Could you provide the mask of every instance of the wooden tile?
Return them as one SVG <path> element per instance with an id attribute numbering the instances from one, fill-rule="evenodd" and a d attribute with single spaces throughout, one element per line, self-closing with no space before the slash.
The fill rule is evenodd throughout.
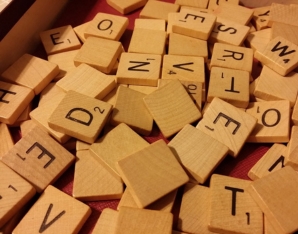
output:
<path id="1" fill-rule="evenodd" d="M 86 64 L 81 64 L 77 67 L 70 73 L 57 82 L 56 85 L 66 92 L 71 90 L 100 100 L 116 87 L 116 83 L 114 77 L 105 74 Z"/>
<path id="2" fill-rule="evenodd" d="M 48 123 L 48 120 L 54 111 L 65 96 L 66 94 L 62 92 L 44 103 L 30 112 L 30 116 L 34 123 L 47 132 L 60 143 L 64 143 L 68 141 L 71 137 L 64 133 L 62 133 L 51 128 Z"/>
<path id="3" fill-rule="evenodd" d="M 22 122 L 30 119 L 30 116 L 29 115 L 33 108 L 33 103 L 31 102 L 19 116 L 17 120 L 12 124 L 10 126 L 16 127 L 20 126 L 20 125 Z"/>
<path id="4" fill-rule="evenodd" d="M 32 207 L 14 230 L 13 233 L 18 234 L 41 233 L 46 231 L 50 233 L 59 233 L 62 229 L 64 234 L 78 233 L 81 228 L 90 215 L 91 211 L 90 207 L 66 194 L 54 187 L 50 185 L 46 189 L 35 204 Z"/>
<path id="5" fill-rule="evenodd" d="M 90 22 L 88 26 L 85 31 L 85 38 L 87 38 L 91 36 L 97 37 L 114 40 L 119 41 L 128 26 L 129 22 L 129 21 L 127 17 L 119 16 L 100 12 L 95 15 L 95 16 Z"/>
<path id="6" fill-rule="evenodd" d="M 246 114 L 247 113 L 254 117 L 258 119 L 258 123 L 253 130 L 247 140 L 249 142 L 289 142 L 290 126 L 290 105 L 289 101 L 285 100 L 280 101 L 272 101 L 254 102 L 250 103 L 246 110 Z"/>
<path id="7" fill-rule="evenodd" d="M 126 207 L 121 207 L 119 212 L 116 230 L 115 234 L 129 234 L 133 233 L 152 234 L 152 233 L 159 234 L 172 234 L 173 215 L 167 212 L 147 210 L 143 209 Z M 134 225 L 137 223 L 139 225 Z"/>
<path id="8" fill-rule="evenodd" d="M 119 160 L 127 156 L 140 150 L 149 145 L 149 143 L 131 129 L 125 123 L 120 124 L 90 146 L 90 150 L 91 154 L 104 166 L 119 179 L 119 174 L 115 167 L 115 163 Z"/>
<path id="9" fill-rule="evenodd" d="M 123 193 L 123 184 L 121 180 L 116 178 L 107 170 L 91 156 L 89 150 L 81 150 L 76 153 L 77 158 L 78 158 L 75 165 L 74 180 L 72 196 L 77 199 L 83 201 L 92 201 L 105 200 L 120 199 Z M 85 169 L 88 168 L 88 170 Z"/>
<path id="10" fill-rule="evenodd" d="M 85 34 L 86 29 L 89 25 L 90 21 L 87 22 L 82 24 L 81 24 L 73 28 L 73 29 L 77 36 L 83 44 L 84 42 L 85 44 L 86 39 Z"/>
<path id="11" fill-rule="evenodd" d="M 40 93 L 54 78 L 55 76 L 59 74 L 59 69 L 57 65 L 48 61 L 39 58 L 28 54 L 24 54 L 7 69 L 1 74 L 2 80 L 7 82 L 16 84 L 28 87 L 28 88 L 33 89 L 36 95 Z"/>
<path id="12" fill-rule="evenodd" d="M 298 156 L 297 158 L 298 143 L 297 139 L 298 135 L 298 126 L 293 126 L 291 130 L 291 137 L 289 142 L 287 146 L 288 148 L 288 150 L 285 165 L 291 166 L 291 167 L 297 171 L 298 169 Z"/>
<path id="13" fill-rule="evenodd" d="M 189 10 L 187 11 L 178 13 L 177 18 L 172 24 L 172 30 L 174 33 L 181 34 L 187 36 L 204 40 L 207 40 L 215 24 L 216 18 L 213 14 L 203 13 L 197 11 Z"/>
<path id="14" fill-rule="evenodd" d="M 64 97 L 65 93 L 62 89 L 57 86 L 56 83 L 52 82 L 46 86 L 41 93 L 40 92 L 38 106 L 41 106 L 48 101 L 54 98 L 55 100 L 55 97 L 60 96 Z"/>
<path id="15" fill-rule="evenodd" d="M 59 74 L 53 79 L 53 81 L 57 81 L 75 69 L 75 66 L 73 61 L 75 57 L 79 50 L 70 50 L 72 51 L 68 51 L 51 55 L 48 56 L 48 61 L 57 64 L 60 70 Z"/>
<path id="16" fill-rule="evenodd" d="M 298 215 L 297 211 L 298 209 L 295 195 L 298 191 L 298 179 L 297 172 L 289 166 L 287 166 L 281 169 L 253 182 L 249 188 L 248 191 L 253 198 L 260 207 L 269 221 L 273 226 L 275 230 L 279 233 L 293 233 L 298 230 L 297 221 Z M 282 200 L 284 202 L 279 202 Z"/>
<path id="17" fill-rule="evenodd" d="M 96 140 L 104 126 L 112 109 L 111 105 L 107 103 L 90 97 L 71 90 L 70 89 L 49 118 L 48 121 L 49 126 L 55 130 L 61 132 L 78 139 L 91 144 Z"/>
<path id="18" fill-rule="evenodd" d="M 213 10 L 217 8 L 220 3 L 225 1 L 232 4 L 237 5 L 239 5 L 239 0 L 209 0 L 208 9 L 213 11 Z"/>
<path id="19" fill-rule="evenodd" d="M 259 60 L 262 64 L 267 66 L 281 75 L 284 76 L 286 75 L 297 67 L 298 67 L 298 45 L 296 45 L 283 37 L 278 36 L 272 40 L 267 44 L 267 46 L 260 50 L 256 50 L 255 54 L 254 52 L 254 57 Z"/>
<path id="20" fill-rule="evenodd" d="M 286 38 L 289 41 L 295 44 L 296 45 L 298 45 L 298 25 L 296 26 L 286 24 L 277 22 L 273 22 L 272 27 L 272 39 L 273 39 L 279 36 Z"/>
<path id="21" fill-rule="evenodd" d="M 220 1 L 218 6 L 214 9 L 214 14 L 218 17 L 229 19 L 234 21 L 238 23 L 243 25 L 247 25 L 250 21 L 253 16 L 253 9 L 249 9 L 249 8 L 228 2 L 224 1 Z M 233 17 L 230 16 L 233 15 Z"/>
<path id="22" fill-rule="evenodd" d="M 8 83 L 0 81 L 0 95 L 1 93 L 0 100 L 0 121 L 7 124 L 14 124 L 14 123 L 26 108 L 33 99 L 34 97 L 34 93 L 32 89 L 18 85 Z"/>
<path id="23" fill-rule="evenodd" d="M 53 183 L 72 163 L 75 159 L 73 155 L 71 154 L 45 132 L 38 127 L 36 127 L 18 141 L 15 145 L 2 159 L 2 161 L 32 184 L 38 192 L 40 192 L 45 189 L 48 185 Z"/>
<path id="24" fill-rule="evenodd" d="M 177 225 L 177 229 L 187 233 L 211 234 L 212 232 L 208 230 L 208 224 L 209 220 L 208 218 L 210 207 L 210 199 L 211 201 L 210 192 L 210 188 L 194 184 L 188 183 L 184 187 L 180 209 L 178 222 Z"/>
<path id="25" fill-rule="evenodd" d="M 78 140 L 76 142 L 76 151 L 86 150 L 90 150 L 89 149 L 91 145 L 91 144 Z"/>
<path id="26" fill-rule="evenodd" d="M 133 31 L 132 35 L 128 49 L 128 52 L 132 53 L 153 54 L 157 54 L 159 55 L 164 54 L 165 50 L 165 46 L 166 40 L 167 35 L 165 31 L 158 30 L 154 30 L 142 28 L 135 28 Z"/>
<path id="27" fill-rule="evenodd" d="M 123 14 L 128 14 L 133 11 L 139 8 L 144 6 L 145 5 L 147 1 L 145 0 L 125 0 L 127 1 L 119 0 L 107 0 L 107 4 L 109 5 L 119 12 Z"/>
<path id="28" fill-rule="evenodd" d="M 253 50 L 249 48 L 240 47 L 232 45 L 229 45 L 221 43 L 215 43 L 211 59 L 211 68 L 215 66 L 218 67 L 222 67 L 234 69 L 247 71 L 251 73 L 252 69 L 253 61 Z"/>
<path id="29" fill-rule="evenodd" d="M 100 215 L 99 219 L 98 219 L 92 232 L 94 234 L 103 234 L 101 233 L 110 234 L 114 234 L 116 229 L 116 226 L 118 218 L 118 212 L 114 210 L 109 208 L 105 208 Z"/>
<path id="30" fill-rule="evenodd" d="M 290 106 L 293 107 L 295 103 L 297 95 L 298 89 L 297 91 L 298 73 L 292 72 L 285 77 L 280 75 L 272 70 L 266 66 L 263 66 L 260 76 L 259 75 L 259 80 L 254 92 L 255 97 L 260 98 L 264 100 L 270 101 L 277 100 L 286 100 L 290 101 Z M 280 87 L 283 87 L 281 91 Z"/>
<path id="31" fill-rule="evenodd" d="M 112 105 L 113 106 L 115 105 L 116 99 L 116 94 L 119 86 L 123 86 L 125 87 L 129 86 L 125 84 L 120 84 L 116 83 L 116 87 L 105 96 L 102 100 L 103 101 L 108 103 Z"/>
<path id="32" fill-rule="evenodd" d="M 264 218 L 264 234 L 278 234 L 278 232 L 276 232 L 273 226 L 268 220 L 265 215 Z"/>
<path id="33" fill-rule="evenodd" d="M 212 13 L 213 11 L 214 10 L 210 10 L 208 9 L 195 7 L 182 5 L 180 8 L 180 11 L 178 12 L 187 12 L 189 9 L 201 12 L 202 13 Z M 200 4 L 200 2 L 197 3 Z"/>
<path id="34" fill-rule="evenodd" d="M 186 124 L 194 122 L 201 118 L 201 113 L 194 103 L 181 83 L 177 80 L 173 80 L 173 81 L 148 95 L 144 98 L 144 102 L 163 135 L 167 138 L 181 130 Z"/>
<path id="35" fill-rule="evenodd" d="M 175 4 L 177 4 L 183 6 L 187 6 L 199 8 L 207 8 L 208 2 L 208 0 L 197 1 L 195 0 L 175 0 Z"/>
<path id="36" fill-rule="evenodd" d="M 229 154 L 236 158 L 240 150 L 257 123 L 257 119 L 239 109 L 224 101 L 216 97 L 215 97 L 206 111 L 202 119 L 196 127 L 217 140 L 229 147 Z"/>
<path id="37" fill-rule="evenodd" d="M 247 36 L 249 32 L 250 28 L 247 26 L 240 24 L 237 23 L 231 20 L 226 19 L 224 18 L 218 17 L 217 16 L 215 25 L 212 31 L 208 40 L 209 42 L 214 43 L 218 42 L 223 43 L 230 44 L 238 46 L 242 45 L 243 42 Z"/>
<path id="38" fill-rule="evenodd" d="M 36 125 L 32 119 L 25 121 L 20 124 L 20 129 L 22 137 L 23 136 L 28 135 L 26 134 L 32 130 L 30 129 L 33 129 Z"/>
<path id="39" fill-rule="evenodd" d="M 270 28 L 266 29 L 250 33 L 248 35 L 246 39 L 245 44 L 252 49 L 253 49 L 254 53 L 257 50 L 263 50 L 263 48 L 265 48 L 270 41 L 271 39 L 272 29 Z"/>
<path id="40" fill-rule="evenodd" d="M 134 28 L 141 28 L 154 30 L 158 30 L 165 31 L 166 29 L 166 21 L 162 19 L 146 19 L 136 18 L 135 21 Z"/>
<path id="41" fill-rule="evenodd" d="M 179 8 L 179 5 L 174 4 L 165 2 L 155 1 L 148 1 L 140 13 L 140 18 L 162 19 L 163 19 L 167 21 L 168 15 L 168 13 L 174 12 L 178 12 Z"/>
<path id="42" fill-rule="evenodd" d="M 57 28 L 51 29 L 40 33 L 40 35 L 41 41 L 48 55 L 51 54 L 58 53 L 66 51 L 79 49 L 81 46 L 81 44 L 74 31 L 71 25 L 66 25 L 68 26 L 64 26 Z"/>
<path id="43" fill-rule="evenodd" d="M 211 102 L 214 97 L 218 97 L 227 102 L 237 107 L 244 108 L 248 107 L 249 101 L 249 82 L 250 76 L 249 72 L 241 70 L 237 70 L 226 68 L 216 67 L 212 67 L 210 74 L 209 85 L 207 97 L 207 102 Z"/>
<path id="44" fill-rule="evenodd" d="M 177 193 L 178 190 L 177 189 L 173 191 L 154 202 L 148 206 L 147 205 L 146 209 L 153 210 L 157 210 L 167 212 L 171 212 L 173 208 L 175 200 Z M 121 198 L 117 207 L 117 210 L 124 206 L 127 207 L 131 207 L 138 208 L 138 207 L 131 193 L 128 188 L 126 188 Z"/>
<path id="45" fill-rule="evenodd" d="M 119 63 L 119 65 L 116 76 L 117 78 L 117 83 L 125 84 L 144 85 L 153 86 L 157 86 L 157 83 L 160 76 L 161 64 L 162 59 L 161 55 L 146 54 L 128 53 L 122 53 Z"/>
<path id="46" fill-rule="evenodd" d="M 246 180 L 215 174 L 211 177 L 210 186 L 211 197 L 209 230 L 222 233 L 246 233 L 263 234 L 263 214 L 261 210 L 252 198 L 248 192 L 248 189 L 252 182 Z"/>
<path id="47" fill-rule="evenodd" d="M 269 18 L 271 6 L 266 6 L 262 7 L 254 8 L 254 11 L 252 21 L 256 27 L 256 28 L 258 31 L 269 27 Z"/>
<path id="48" fill-rule="evenodd" d="M 110 73 L 117 59 L 120 55 L 122 51 L 122 47 L 120 42 L 106 39 L 93 37 L 88 37 L 85 42 L 75 57 L 74 62 L 75 66 L 82 64 L 80 63 L 85 63 L 93 67 L 102 72 L 106 73 Z"/>
<path id="49" fill-rule="evenodd" d="M 168 144 L 174 154 L 179 161 L 184 167 L 191 176 L 198 182 L 202 184 L 206 181 L 213 171 L 225 157 L 229 151 L 228 147 L 218 141 L 210 136 L 190 125 L 186 125 Z M 205 146 L 208 145 L 208 147 Z"/>
<path id="50" fill-rule="evenodd" d="M 1 201 L 0 206 L 0 228 L 8 221 L 34 196 L 36 192 L 32 185 L 31 185 L 24 179 L 6 165 L 0 161 L 0 191 L 1 189 L 0 197 Z"/>
<path id="51" fill-rule="evenodd" d="M 288 5 L 276 3 L 272 3 L 271 5 L 270 12 L 269 23 L 271 24 L 274 22 L 278 22 L 295 26 L 298 26 L 298 14 L 297 16 L 298 8 L 297 3 Z"/>
<path id="52" fill-rule="evenodd" d="M 8 127 L 6 124 L 0 122 L 0 143 L 1 141 L 0 150 L 0 159 L 14 146 L 14 142 L 12 136 Z"/>
<path id="53" fill-rule="evenodd" d="M 136 91 L 146 94 L 150 94 L 151 93 L 157 89 L 158 88 L 154 86 L 150 86 L 136 85 L 128 85 L 128 89 L 129 88 Z"/>
<path id="54" fill-rule="evenodd" d="M 153 119 L 150 113 L 146 107 L 144 103 L 143 98 L 147 95 L 136 91 L 119 85 L 117 92 L 116 102 L 112 112 L 110 123 L 115 126 L 121 123 L 125 123 L 135 131 L 142 135 L 148 135 L 151 133 L 153 125 Z"/>

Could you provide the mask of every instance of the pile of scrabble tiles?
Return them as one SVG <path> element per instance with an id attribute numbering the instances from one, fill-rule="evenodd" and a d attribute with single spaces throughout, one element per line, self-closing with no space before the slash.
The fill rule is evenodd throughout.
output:
<path id="1" fill-rule="evenodd" d="M 241 6 L 238 1 L 178 0 L 172 2 L 137 0 L 133 1 L 110 0 L 106 2 L 123 15 L 114 15 L 100 12 L 91 21 L 75 27 L 69 25 L 41 32 L 41 41 L 48 56 L 47 60 L 26 53 L 0 75 L 0 229 L 0 233 L 28 234 L 37 233 L 87 233 L 80 229 L 91 214 L 91 208 L 83 202 L 90 201 L 120 199 L 117 211 L 109 208 L 104 209 L 91 233 L 120 234 L 220 233 L 267 234 L 293 233 L 298 230 L 298 164 L 298 104 L 296 100 L 298 87 L 298 31 L 298 5 L 292 4 L 285 5 L 274 3 L 269 6 L 253 9 Z M 252 181 L 234 178 L 213 173 L 226 156 L 237 158 L 245 142 L 272 143 L 270 148 L 247 174 Z M 74 163 L 75 167 L 72 197 L 52 185 Z M 136 19 L 128 48 L 122 47 L 121 38 L 128 28 L 128 14 L 140 8 L 140 18 Z M 150 135 L 155 123 L 164 138 L 150 144 L 143 138 Z M 14 145 L 9 126 L 20 126 L 22 138 Z M 259 61 L 260 73 L 256 79 L 252 79 L 252 67 L 255 60 Z M 178 189 L 182 198 L 174 220 L 173 211 Z M 38 100 L 37 106 L 32 100 Z"/>

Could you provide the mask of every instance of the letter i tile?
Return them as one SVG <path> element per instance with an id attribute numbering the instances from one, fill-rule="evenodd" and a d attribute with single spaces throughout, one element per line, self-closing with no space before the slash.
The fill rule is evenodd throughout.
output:
<path id="1" fill-rule="evenodd" d="M 214 174 L 211 178 L 210 184 L 211 196 L 209 230 L 218 233 L 223 233 L 228 234 L 228 233 L 251 234 L 263 234 L 263 213 L 247 191 L 252 182 L 236 178 Z"/>

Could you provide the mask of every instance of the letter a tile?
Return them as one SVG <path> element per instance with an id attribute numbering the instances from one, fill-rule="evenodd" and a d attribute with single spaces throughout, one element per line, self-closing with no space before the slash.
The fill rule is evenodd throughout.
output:
<path id="1" fill-rule="evenodd" d="M 66 194 L 51 185 L 46 188 L 44 192 L 13 231 L 13 234 L 21 234 L 44 233 L 52 233 L 75 234 L 79 232 L 83 225 L 90 215 L 91 211 L 90 207 Z"/>
<path id="2" fill-rule="evenodd" d="M 210 184 L 211 196 L 210 215 L 209 230 L 219 233 L 259 234 L 263 234 L 263 213 L 256 203 L 251 197 L 247 190 L 252 182 L 246 180 L 214 174 L 211 178 Z"/>

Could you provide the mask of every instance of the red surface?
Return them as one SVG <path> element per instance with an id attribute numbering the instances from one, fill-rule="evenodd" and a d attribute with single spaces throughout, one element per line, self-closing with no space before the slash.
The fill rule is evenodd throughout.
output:
<path id="1" fill-rule="evenodd" d="M 122 15 L 108 5 L 105 0 L 87 0 L 83 1 L 77 0 L 71 0 L 68 6 L 52 28 L 67 25 L 71 25 L 74 27 L 88 21 L 92 20 L 95 15 L 99 12 L 104 12 L 118 15 Z M 246 143 L 239 155 L 236 159 L 229 156 L 219 166 L 214 173 L 217 173 L 243 179 L 248 179 L 247 174 L 250 169 L 262 156 L 269 148 L 271 144 L 258 144 Z M 108 201 L 86 202 L 92 209 L 92 214 L 80 232 L 80 234 L 84 234 L 91 233 L 94 226 L 102 210 L 107 207 L 114 208 L 115 210 L 118 204 L 118 200 Z M 72 166 L 54 185 L 66 193 L 70 195 L 72 194 L 74 171 L 74 166 Z M 140 11 L 136 11 L 126 16 L 129 18 L 129 26 L 121 40 L 125 48 L 128 46 L 134 24 L 134 19 L 138 17 Z M 162 138 L 168 142 L 161 134 L 156 125 L 150 136 L 144 138 L 150 143 Z M 41 45 L 35 53 L 41 57 L 47 57 Z M 260 70 L 255 62 L 255 69 L 252 75 L 256 78 Z M 166 2 L 174 2 L 174 0 L 169 0 Z M 207 181 L 205 185 L 209 185 Z"/>

